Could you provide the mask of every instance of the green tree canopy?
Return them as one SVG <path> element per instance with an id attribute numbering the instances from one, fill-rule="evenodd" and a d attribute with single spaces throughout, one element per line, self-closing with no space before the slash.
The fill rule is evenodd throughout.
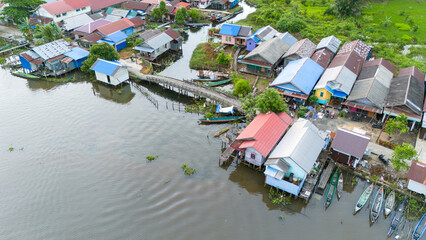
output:
<path id="1" fill-rule="evenodd" d="M 242 104 L 242 109 L 244 109 L 246 113 L 245 114 L 247 121 L 252 121 L 256 114 L 256 110 L 255 108 L 256 102 L 254 97 L 252 93 L 250 93 L 243 97 L 240 97 L 240 101 L 244 104 Z"/>
<path id="2" fill-rule="evenodd" d="M 155 19 L 161 19 L 163 15 L 160 9 L 161 8 L 155 7 L 157 8 L 153 8 L 151 12 L 151 17 Z"/>
<path id="3" fill-rule="evenodd" d="M 408 143 L 404 143 L 401 145 L 396 146 L 392 155 L 391 161 L 396 170 L 398 171 L 402 168 L 407 170 L 409 168 L 405 161 L 406 160 L 413 160 L 417 161 L 418 160 L 417 156 L 417 152 L 413 146 Z"/>
<path id="4" fill-rule="evenodd" d="M 408 122 L 408 118 L 405 114 L 401 114 L 397 116 L 397 117 L 389 119 L 386 123 L 384 131 L 389 134 L 401 133 L 405 133 L 408 132 L 409 128 L 407 126 Z"/>
<path id="5" fill-rule="evenodd" d="M 39 45 L 51 42 L 62 38 L 63 36 L 63 32 L 58 25 L 58 24 L 52 21 L 53 22 L 48 23 L 44 25 L 37 25 L 34 31 L 34 37 L 36 40 L 36 45 Z"/>
<path id="6" fill-rule="evenodd" d="M 27 41 L 32 41 L 33 37 L 32 29 L 31 28 L 29 18 L 27 17 L 28 18 L 21 19 L 20 23 L 21 24 L 17 26 L 18 30 L 21 31 L 24 37 Z"/>
<path id="7" fill-rule="evenodd" d="M 230 62 L 232 59 L 232 55 L 230 54 L 225 54 L 225 52 L 223 49 L 222 52 L 218 54 L 217 59 L 216 59 L 218 64 L 224 65 L 228 66 Z"/>
<path id="8" fill-rule="evenodd" d="M 281 112 L 285 112 L 289 113 L 287 104 L 286 104 L 284 100 L 280 95 L 278 91 L 274 88 L 268 88 L 268 89 L 256 97 L 256 101 L 255 99 L 256 104 L 256 108 L 262 113 L 266 113 L 270 111 L 277 113 Z"/>
<path id="9" fill-rule="evenodd" d="M 168 13 L 168 8 L 167 10 L 166 4 L 163 0 L 162 2 L 161 0 L 159 8 L 161 12 L 162 15 L 160 16 L 162 16 L 167 13 Z"/>
<path id="10" fill-rule="evenodd" d="M 247 94 L 251 91 L 250 82 L 249 80 L 243 79 L 234 79 L 234 84 L 233 95 L 238 96 L 242 95 L 243 96 Z"/>
<path id="11" fill-rule="evenodd" d="M 83 64 L 82 68 L 81 68 L 83 72 L 93 73 L 93 72 L 90 68 L 98 58 L 100 58 L 106 60 L 115 61 L 120 59 L 118 53 L 113 46 L 109 45 L 110 44 L 103 42 L 105 43 L 93 44 L 89 51 L 90 52 L 88 58 Z"/>
<path id="12" fill-rule="evenodd" d="M 7 4 L 9 5 L 4 8 L 4 9 L 3 13 L 7 18 L 16 23 L 18 23 L 23 19 L 29 17 L 39 5 L 40 5 L 46 2 L 42 0 L 2 0 L 2 3 Z"/>
<path id="13" fill-rule="evenodd" d="M 343 17 L 346 16 L 350 16 L 354 14 L 358 9 L 360 6 L 362 2 L 361 0 L 335 0 L 334 9 L 335 13 L 339 16 Z"/>
<path id="14" fill-rule="evenodd" d="M 190 18 L 191 18 L 193 22 L 196 22 L 200 20 L 201 14 L 200 14 L 199 10 L 193 8 L 189 10 L 188 14 Z"/>
<path id="15" fill-rule="evenodd" d="M 175 19 L 178 24 L 183 24 L 185 20 L 186 20 L 188 16 L 188 12 L 186 8 L 184 7 L 182 7 L 178 9 L 175 16 Z"/>

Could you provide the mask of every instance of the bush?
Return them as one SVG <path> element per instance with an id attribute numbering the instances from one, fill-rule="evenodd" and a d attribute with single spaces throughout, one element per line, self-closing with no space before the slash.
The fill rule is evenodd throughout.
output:
<path id="1" fill-rule="evenodd" d="M 378 140 L 379 145 L 381 145 L 388 148 L 393 149 L 397 146 L 396 145 L 390 142 L 379 139 L 379 142 Z"/>
<path id="2" fill-rule="evenodd" d="M 249 80 L 242 79 L 238 79 L 236 82 L 234 78 L 234 84 L 233 95 L 238 96 L 242 95 L 243 97 L 251 91 L 250 82 Z"/>
<path id="3" fill-rule="evenodd" d="M 407 24 L 401 23 L 395 23 L 395 25 L 394 23 L 395 27 L 402 31 L 410 31 L 411 27 Z"/>
<path id="4" fill-rule="evenodd" d="M 411 42 L 412 38 L 412 37 L 405 34 L 401 37 L 401 41 L 402 40 L 407 43 Z"/>
<path id="5" fill-rule="evenodd" d="M 278 22 L 277 23 L 277 27 L 280 31 L 299 32 L 307 27 L 306 21 L 302 18 L 295 15 L 289 14 L 282 16 Z"/>
<path id="6" fill-rule="evenodd" d="M 207 113 L 206 113 L 205 117 L 209 119 L 211 118 L 215 118 L 216 117 L 214 113 L 209 113 L 211 112 Z"/>

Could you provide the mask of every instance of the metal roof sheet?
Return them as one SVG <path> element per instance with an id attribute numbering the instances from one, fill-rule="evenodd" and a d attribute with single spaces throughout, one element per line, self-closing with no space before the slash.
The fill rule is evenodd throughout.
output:
<path id="1" fill-rule="evenodd" d="M 333 36 L 329 36 L 322 39 L 316 47 L 317 51 L 318 49 L 322 49 L 324 48 L 329 50 L 334 53 L 336 53 L 341 43 L 341 40 L 332 35 Z"/>
<path id="2" fill-rule="evenodd" d="M 223 35 L 238 36 L 239 31 L 240 31 L 241 26 L 237 25 L 227 24 L 223 24 L 219 32 L 219 34 Z"/>
<path id="3" fill-rule="evenodd" d="M 339 128 L 333 141 L 330 147 L 339 151 L 361 159 L 362 159 L 363 156 L 367 148 L 368 144 L 370 140 L 370 137 L 357 133 L 350 131 L 345 129 Z"/>
<path id="4" fill-rule="evenodd" d="M 319 129 L 308 120 L 300 118 L 298 121 L 296 121 L 271 153 L 268 159 L 276 159 L 289 158 L 297 164 L 303 170 L 308 173 L 312 169 L 314 164 L 323 148 L 325 144 L 325 140 L 319 133 Z"/>
<path id="5" fill-rule="evenodd" d="M 351 52 L 355 52 L 356 53 L 365 60 L 366 60 L 368 56 L 372 49 L 372 47 L 359 40 L 360 39 L 349 42 L 346 42 L 341 48 L 338 53 L 338 54 L 342 54 Z"/>
<path id="6" fill-rule="evenodd" d="M 111 23 L 111 21 L 104 19 L 100 19 L 93 21 L 76 29 L 75 31 L 87 33 L 91 33 L 95 31 L 98 28 L 107 24 Z"/>
<path id="7" fill-rule="evenodd" d="M 357 75 L 359 74 L 364 63 L 364 59 L 356 53 L 354 52 L 349 52 L 347 53 L 341 54 L 337 54 L 334 58 L 330 64 L 328 68 L 332 68 L 340 66 L 344 66 L 349 69 L 354 73 Z"/>
<path id="8" fill-rule="evenodd" d="M 172 41 L 174 39 L 164 32 L 152 38 L 145 42 L 148 45 L 154 49 L 156 49 Z"/>
<path id="9" fill-rule="evenodd" d="M 291 55 L 296 55 L 300 57 L 301 58 L 307 57 L 311 57 L 313 53 L 315 50 L 316 45 L 308 39 L 306 38 L 299 41 L 292 45 L 284 55 L 284 57 L 287 57 Z"/>
<path id="10" fill-rule="evenodd" d="M 70 44 L 64 40 L 60 39 L 49 43 L 44 44 L 40 46 L 34 47 L 32 50 L 38 54 L 39 56 L 45 60 L 47 60 L 68 52 L 70 49 Z"/>
<path id="11" fill-rule="evenodd" d="M 99 72 L 107 75 L 112 76 L 117 72 L 119 68 L 123 67 L 123 65 L 121 63 L 113 61 L 110 61 L 102 59 L 97 59 L 97 61 L 92 65 L 90 69 L 96 72 Z"/>
<path id="12" fill-rule="evenodd" d="M 324 68 L 326 68 L 332 59 L 334 55 L 335 54 L 326 48 L 322 48 L 322 49 L 315 51 L 311 58 L 314 61 Z"/>
<path id="13" fill-rule="evenodd" d="M 399 70 L 399 74 L 398 77 L 401 76 L 406 76 L 411 75 L 415 77 L 415 78 L 421 82 L 424 82 L 425 80 L 425 74 L 419 70 L 419 69 L 414 66 L 412 66 L 410 67 L 404 68 Z"/>
<path id="14" fill-rule="evenodd" d="M 104 19 L 109 21 L 111 22 L 115 22 L 123 18 L 121 16 L 111 15 L 107 15 Z"/>
<path id="15" fill-rule="evenodd" d="M 287 32 L 279 34 L 276 36 L 281 39 L 283 41 L 290 47 L 298 41 L 294 36 Z"/>
<path id="16" fill-rule="evenodd" d="M 134 24 L 129 20 L 125 18 L 110 23 L 109 24 L 99 27 L 97 30 L 105 36 L 106 36 L 112 33 L 126 29 L 134 26 Z"/>
<path id="17" fill-rule="evenodd" d="M 383 66 L 391 72 L 394 73 L 396 69 L 395 68 L 391 63 L 386 60 L 382 58 L 377 58 L 379 59 L 375 59 L 367 61 L 364 64 L 365 67 L 372 66 Z"/>
<path id="18" fill-rule="evenodd" d="M 267 157 L 273 148 L 292 122 L 293 120 L 291 117 L 284 113 L 277 114 L 272 112 L 267 114 L 259 114 L 242 132 L 236 139 L 244 142 L 239 146 L 242 148 L 252 147 L 265 157 Z"/>
<path id="19" fill-rule="evenodd" d="M 134 10 L 139 10 L 146 11 L 150 5 L 149 3 L 140 2 L 132 1 L 127 1 L 121 5 L 121 7 Z"/>
<path id="20" fill-rule="evenodd" d="M 125 0 L 87 0 L 91 3 L 91 7 L 92 11 L 96 11 L 104 8 L 118 4 L 127 1 Z"/>
<path id="21" fill-rule="evenodd" d="M 117 43 L 126 39 L 127 39 L 128 36 L 124 33 L 122 31 L 118 31 L 116 32 L 111 34 L 105 37 L 107 38 L 114 42 L 115 43 Z"/>
<path id="22" fill-rule="evenodd" d="M 243 58 L 244 61 L 245 59 L 252 60 L 264 62 L 273 65 L 279 60 L 280 60 L 283 55 L 288 50 L 289 46 L 280 39 L 278 38 L 274 38 L 265 42 L 253 50 L 247 55 Z"/>
<path id="23" fill-rule="evenodd" d="M 376 108 L 380 109 L 384 107 L 385 100 L 390 88 L 385 86 L 374 78 L 369 79 L 357 80 L 354 85 L 350 94 L 347 99 L 347 101 L 352 102 L 356 104 L 362 104 L 372 108 Z"/>
<path id="24" fill-rule="evenodd" d="M 90 52 L 79 47 L 74 47 L 72 50 L 66 53 L 63 54 L 68 57 L 73 59 L 74 60 L 78 60 L 83 58 L 88 57 L 89 53 Z"/>
<path id="25" fill-rule="evenodd" d="M 94 21 L 93 19 L 86 14 L 81 14 L 69 18 L 63 19 L 64 23 L 63 25 L 66 30 L 70 31 L 92 22 Z"/>
<path id="26" fill-rule="evenodd" d="M 269 86 L 278 86 L 286 83 L 290 83 L 303 92 L 307 95 L 309 95 L 315 85 L 323 72 L 324 68 L 309 58 L 304 58 L 293 61 L 291 61 L 281 72 Z"/>
<path id="27" fill-rule="evenodd" d="M 246 37 L 250 36 L 252 29 L 252 27 L 246 26 L 241 26 L 240 28 L 237 36 L 240 37 Z"/>
<path id="28" fill-rule="evenodd" d="M 421 162 L 413 161 L 412 162 L 410 168 L 407 174 L 407 178 L 411 180 L 415 181 L 424 185 L 426 185 L 426 164 Z"/>
<path id="29" fill-rule="evenodd" d="M 424 94 L 424 84 L 419 81 L 413 76 L 400 76 L 402 77 L 393 78 L 391 83 L 385 105 L 387 107 L 404 107 L 408 110 L 410 110 L 418 115 L 421 114 L 423 108 Z"/>

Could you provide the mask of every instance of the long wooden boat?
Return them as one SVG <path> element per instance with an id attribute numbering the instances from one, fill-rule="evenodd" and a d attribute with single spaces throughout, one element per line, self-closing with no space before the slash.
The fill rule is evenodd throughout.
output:
<path id="1" fill-rule="evenodd" d="M 204 118 L 198 120 L 202 123 L 224 123 L 228 122 L 237 121 L 245 118 L 245 116 L 231 116 L 227 117 L 223 117 L 209 118 Z"/>
<path id="2" fill-rule="evenodd" d="M 370 185 L 370 186 L 366 188 L 360 197 L 355 207 L 355 209 L 354 213 L 358 212 L 365 204 L 369 198 L 373 190 L 373 184 Z"/>
<path id="3" fill-rule="evenodd" d="M 404 220 L 403 222 L 404 222 L 402 225 L 402 227 L 398 228 L 396 232 L 395 233 L 395 239 L 402 239 L 402 237 L 404 233 L 405 228 L 407 221 L 408 220 Z M 401 222 L 402 223 L 402 220 Z"/>
<path id="4" fill-rule="evenodd" d="M 203 71 L 199 71 L 198 77 L 201 78 L 213 78 L 211 77 L 220 78 L 227 78 L 228 76 L 228 74 L 224 73 L 210 71 L 206 70 L 201 70 Z"/>
<path id="5" fill-rule="evenodd" d="M 341 193 L 343 192 L 343 175 L 341 172 L 338 179 L 337 188 L 337 197 L 339 201 L 341 197 Z"/>
<path id="6" fill-rule="evenodd" d="M 380 212 L 382 208 L 384 195 L 384 192 L 383 185 L 377 192 L 372 205 L 370 213 L 370 217 L 371 223 L 374 223 L 378 218 L 380 214 Z"/>
<path id="7" fill-rule="evenodd" d="M 215 78 L 200 78 L 196 79 L 193 79 L 193 81 L 200 82 L 215 82 L 220 81 L 223 79 Z"/>
<path id="8" fill-rule="evenodd" d="M 426 213 L 425 213 L 420 220 L 417 225 L 412 235 L 412 239 L 415 240 L 416 240 L 420 239 L 426 230 Z"/>
<path id="9" fill-rule="evenodd" d="M 12 72 L 11 71 L 12 75 L 27 79 L 36 80 L 41 78 L 38 76 L 33 75 L 24 73 L 22 72 Z"/>
<path id="10" fill-rule="evenodd" d="M 229 83 L 233 80 L 231 79 L 227 79 L 225 80 L 220 81 L 216 82 L 206 83 L 203 85 L 209 87 L 214 87 L 224 85 Z"/>
<path id="11" fill-rule="evenodd" d="M 395 214 L 393 218 L 392 219 L 388 233 L 388 237 L 390 237 L 397 228 L 400 223 L 403 216 L 403 213 L 406 205 L 406 201 L 405 199 L 399 203 L 397 209 L 395 210 Z"/>
<path id="12" fill-rule="evenodd" d="M 394 207 L 395 201 L 395 191 L 391 191 L 391 192 L 386 199 L 385 203 L 384 212 L 385 217 L 387 217 L 392 211 Z"/>
<path id="13" fill-rule="evenodd" d="M 333 198 L 336 191 L 337 179 L 337 171 L 335 171 L 333 175 L 331 180 L 330 181 L 327 191 L 326 196 L 325 208 L 328 208 L 331 203 Z"/>

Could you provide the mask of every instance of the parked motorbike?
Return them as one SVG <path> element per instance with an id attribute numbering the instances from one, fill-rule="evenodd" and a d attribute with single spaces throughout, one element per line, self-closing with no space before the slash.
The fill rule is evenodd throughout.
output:
<path id="1" fill-rule="evenodd" d="M 335 111 L 333 110 L 330 114 L 330 118 L 333 119 L 335 118 Z"/>
<path id="2" fill-rule="evenodd" d="M 381 122 L 374 122 L 372 125 L 373 128 L 382 129 L 383 127 L 383 123 Z"/>
<path id="3" fill-rule="evenodd" d="M 329 110 L 327 108 L 325 111 L 325 118 L 329 118 L 330 114 Z"/>
<path id="4" fill-rule="evenodd" d="M 377 157 L 386 165 L 388 165 L 390 160 L 385 158 L 386 157 L 382 154 L 381 154 Z"/>

